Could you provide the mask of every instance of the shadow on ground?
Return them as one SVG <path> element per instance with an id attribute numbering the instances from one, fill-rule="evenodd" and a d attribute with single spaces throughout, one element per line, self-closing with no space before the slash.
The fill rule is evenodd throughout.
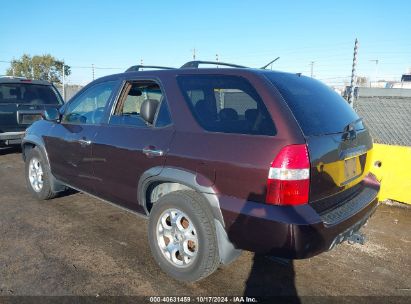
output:
<path id="1" fill-rule="evenodd" d="M 16 153 L 21 153 L 21 147 L 19 146 L 13 146 L 9 147 L 0 147 L 0 156 L 5 155 Z"/>
<path id="2" fill-rule="evenodd" d="M 250 273 L 245 284 L 244 296 L 251 297 L 257 297 L 262 302 L 268 301 L 273 299 L 265 299 L 265 297 L 280 296 L 282 300 L 288 303 L 300 303 L 295 284 L 295 275 L 294 266 L 292 261 L 278 259 L 256 254 L 255 253 Z"/>

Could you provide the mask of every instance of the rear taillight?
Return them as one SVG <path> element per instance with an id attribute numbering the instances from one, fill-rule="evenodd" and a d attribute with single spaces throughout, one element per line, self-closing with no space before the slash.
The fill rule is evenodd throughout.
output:
<path id="1" fill-rule="evenodd" d="M 308 203 L 309 196 L 310 176 L 309 167 L 310 169 L 310 164 L 307 147 L 304 143 L 304 145 L 291 145 L 283 147 L 272 163 L 269 172 L 267 183 L 267 188 L 266 203 L 278 205 L 299 205 Z"/>

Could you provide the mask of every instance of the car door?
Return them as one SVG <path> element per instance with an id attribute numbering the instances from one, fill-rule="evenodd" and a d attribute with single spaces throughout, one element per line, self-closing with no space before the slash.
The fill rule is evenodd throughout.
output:
<path id="1" fill-rule="evenodd" d="M 155 167 L 160 168 L 164 165 L 168 147 L 174 132 L 174 128 L 171 122 L 166 99 L 158 84 L 153 81 L 135 81 L 126 82 L 118 100 L 114 105 L 113 113 L 108 123 L 100 127 L 94 140 L 93 147 L 94 173 L 98 180 L 96 184 L 98 196 L 137 211 L 142 211 L 137 202 L 137 189 L 140 176 L 147 170 Z M 153 124 L 148 124 L 139 116 L 141 104 L 148 99 L 156 99 L 159 103 L 157 110 L 156 119 Z"/>
<path id="2" fill-rule="evenodd" d="M 66 107 L 60 123 L 55 124 L 45 140 L 46 147 L 49 157 L 51 169 L 54 176 L 63 182 L 73 187 L 89 192 L 94 193 L 94 188 L 95 180 L 92 163 L 92 143 L 105 114 L 106 107 L 118 83 L 117 81 L 107 81 L 92 85 L 86 89 L 71 101 Z"/>

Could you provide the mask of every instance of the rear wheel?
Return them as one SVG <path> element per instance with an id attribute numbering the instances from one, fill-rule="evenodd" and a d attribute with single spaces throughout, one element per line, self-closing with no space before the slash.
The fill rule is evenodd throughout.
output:
<path id="1" fill-rule="evenodd" d="M 33 196 L 40 200 L 47 200 L 52 198 L 56 196 L 56 193 L 52 191 L 49 178 L 50 174 L 48 165 L 39 149 L 35 147 L 29 150 L 26 155 L 25 169 L 25 173 L 27 186 L 29 190 Z"/>
<path id="2" fill-rule="evenodd" d="M 178 280 L 190 282 L 196 281 L 204 278 L 214 272 L 219 264 L 218 246 L 213 217 L 206 202 L 200 195 L 193 191 L 184 190 L 170 193 L 162 197 L 154 205 L 150 213 L 149 226 L 149 242 L 154 258 L 161 268 L 169 275 Z"/>

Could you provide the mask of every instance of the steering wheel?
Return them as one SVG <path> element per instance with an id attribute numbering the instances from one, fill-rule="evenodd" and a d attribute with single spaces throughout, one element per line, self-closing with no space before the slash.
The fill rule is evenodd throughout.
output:
<path id="1" fill-rule="evenodd" d="M 62 117 L 64 122 L 73 123 L 85 123 L 86 121 L 86 117 L 79 113 L 74 112 Z"/>

